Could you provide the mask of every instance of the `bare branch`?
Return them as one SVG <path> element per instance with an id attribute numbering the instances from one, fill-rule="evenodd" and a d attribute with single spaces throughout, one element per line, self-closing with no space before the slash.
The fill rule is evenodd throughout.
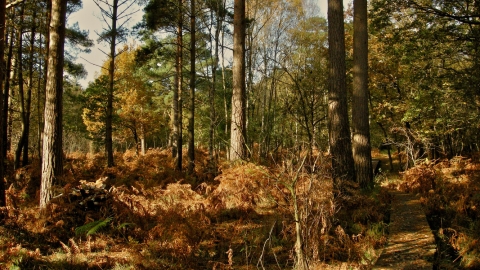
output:
<path id="1" fill-rule="evenodd" d="M 80 56 L 80 58 L 87 62 L 88 63 L 95 66 L 99 67 L 103 69 L 107 70 L 109 69 L 107 69 L 102 66 L 89 61 L 89 60 L 86 59 Z"/>
<path id="2" fill-rule="evenodd" d="M 13 7 L 19 4 L 24 2 L 26 0 L 18 0 L 7 4 L 6 6 L 6 10 L 7 9 L 11 7 Z"/>

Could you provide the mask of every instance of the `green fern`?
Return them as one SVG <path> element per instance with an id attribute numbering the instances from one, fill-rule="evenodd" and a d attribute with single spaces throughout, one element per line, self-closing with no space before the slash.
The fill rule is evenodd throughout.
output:
<path id="1" fill-rule="evenodd" d="M 94 234 L 99 230 L 102 228 L 107 226 L 113 218 L 112 217 L 108 217 L 103 220 L 94 221 L 86 224 L 82 226 L 76 228 L 75 231 L 76 235 L 90 235 Z"/>
<path id="2" fill-rule="evenodd" d="M 121 224 L 116 228 L 120 230 L 121 229 L 128 227 L 133 227 L 137 224 L 133 223 L 123 223 Z"/>

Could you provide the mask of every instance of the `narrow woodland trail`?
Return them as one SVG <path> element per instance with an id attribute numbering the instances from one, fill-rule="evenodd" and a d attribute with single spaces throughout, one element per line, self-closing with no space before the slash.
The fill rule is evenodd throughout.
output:
<path id="1" fill-rule="evenodd" d="M 390 232 L 388 243 L 379 259 L 373 269 L 383 270 L 384 269 L 433 269 L 433 263 L 434 255 L 436 248 L 434 238 L 421 205 L 419 198 L 413 194 L 397 192 L 393 192 L 394 198 L 391 215 Z"/>

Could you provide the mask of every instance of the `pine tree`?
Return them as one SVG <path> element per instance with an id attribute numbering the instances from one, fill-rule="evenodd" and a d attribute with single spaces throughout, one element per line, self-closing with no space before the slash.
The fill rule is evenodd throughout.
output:
<path id="1" fill-rule="evenodd" d="M 62 114 L 63 80 L 64 50 L 67 1 L 59 0 L 53 0 L 52 4 L 49 37 L 49 47 L 46 94 L 45 117 L 43 147 L 42 172 L 40 196 L 40 208 L 44 209 L 53 196 L 51 188 L 55 179 L 63 174 L 63 162 L 62 137 Z"/>

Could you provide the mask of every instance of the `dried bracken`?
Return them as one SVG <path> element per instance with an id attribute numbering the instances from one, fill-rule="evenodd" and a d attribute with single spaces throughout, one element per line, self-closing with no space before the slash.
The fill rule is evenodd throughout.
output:
<path id="1" fill-rule="evenodd" d="M 65 166 L 67 173 L 54 188 L 55 196 L 44 213 L 37 212 L 35 193 L 25 187 L 38 180 L 35 176 L 39 174 L 34 166 L 18 171 L 19 181 L 8 190 L 9 205 L 5 210 L 8 218 L 0 229 L 0 260 L 8 267 L 15 265 L 27 269 L 41 265 L 54 269 L 102 269 L 120 267 L 135 269 L 229 269 L 257 264 L 267 268 L 271 267 L 281 268 L 293 266 L 292 252 L 296 235 L 292 190 L 295 194 L 300 217 L 303 246 L 309 265 L 345 259 L 343 254 L 349 254 L 350 265 L 358 264 L 364 250 L 382 241 L 369 236 L 368 227 L 382 218 L 381 205 L 354 191 L 345 198 L 344 207 L 355 207 L 355 211 L 348 214 L 354 217 L 353 223 L 339 226 L 335 216 L 341 217 L 340 199 L 332 196 L 333 187 L 328 175 L 328 160 L 319 153 L 301 167 L 299 161 L 262 166 L 251 163 L 231 164 L 222 161 L 220 169 L 214 166 L 215 162 L 208 160 L 208 153 L 200 149 L 196 153 L 198 158 L 194 174 L 188 175 L 174 170 L 169 149 L 151 149 L 142 157 L 131 151 L 116 156 L 117 167 L 106 169 L 100 166 L 104 161 L 100 155 L 75 154 L 68 157 Z M 342 228 L 343 234 L 337 234 L 335 228 Z"/>
<path id="2" fill-rule="evenodd" d="M 431 228 L 435 231 L 438 249 L 436 263 L 438 267 L 447 269 L 450 267 L 472 269 L 480 268 L 480 249 L 478 244 L 480 240 L 480 228 L 478 220 L 480 220 L 480 164 L 463 157 L 456 157 L 450 160 L 443 160 L 436 163 L 424 164 L 411 169 L 404 173 L 404 181 L 401 187 L 408 191 L 412 191 L 421 194 L 422 202 L 425 207 Z"/>

